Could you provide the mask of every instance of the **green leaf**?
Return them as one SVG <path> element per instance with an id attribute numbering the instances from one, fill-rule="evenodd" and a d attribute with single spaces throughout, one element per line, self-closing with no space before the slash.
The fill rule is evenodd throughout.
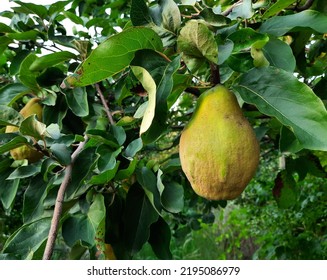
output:
<path id="1" fill-rule="evenodd" d="M 93 84 L 116 74 L 125 69 L 130 63 L 134 57 L 136 51 L 142 49 L 151 49 L 161 51 L 162 49 L 162 42 L 158 35 L 152 29 L 141 27 L 132 27 L 134 28 L 129 28 L 117 34 L 110 37 L 98 46 L 82 64 L 73 75 L 68 77 L 65 81 L 69 86 L 78 87 Z"/>
<path id="2" fill-rule="evenodd" d="M 32 137 L 37 140 L 41 140 L 44 139 L 45 136 L 49 136 L 46 129 L 46 125 L 43 123 L 37 120 L 36 114 L 32 114 L 34 115 L 31 115 L 22 121 L 19 130 L 22 135 L 27 135 Z"/>
<path id="3" fill-rule="evenodd" d="M 198 69 L 206 59 L 216 64 L 218 63 L 218 46 L 212 32 L 205 23 L 198 20 L 189 20 L 181 30 L 177 41 L 178 47 L 179 52 L 183 53 L 183 58 L 186 64 L 190 69 L 194 71 Z"/>
<path id="4" fill-rule="evenodd" d="M 5 105 L 10 106 L 17 100 L 23 96 L 30 92 L 28 88 L 22 84 L 18 83 L 12 83 L 14 84 L 9 84 L 1 88 L 0 89 L 0 105 Z"/>
<path id="5" fill-rule="evenodd" d="M 157 187 L 157 182 L 156 177 L 151 170 L 146 167 L 142 167 L 141 169 L 137 170 L 136 174 L 137 180 L 144 190 L 146 194 L 154 209 L 160 214 L 162 207 L 161 208 L 160 198 L 160 194 Z"/>
<path id="6" fill-rule="evenodd" d="M 15 31 L 11 29 L 8 25 L 5 24 L 0 22 L 0 32 L 3 33 L 11 33 L 15 32 Z"/>
<path id="7" fill-rule="evenodd" d="M 269 7 L 265 12 L 262 17 L 264 19 L 266 19 L 277 14 L 284 9 L 291 5 L 293 3 L 298 1 L 290 0 L 278 0 L 278 1 Z"/>
<path id="8" fill-rule="evenodd" d="M 18 255 L 23 259 L 32 259 L 33 255 L 39 248 L 44 242 L 47 239 L 50 227 L 51 218 L 42 218 L 42 219 L 34 221 L 28 224 L 25 224 L 21 227 L 9 237 L 6 242 L 3 249 L 3 253 L 14 254 Z"/>
<path id="9" fill-rule="evenodd" d="M 313 92 L 307 85 L 298 81 L 292 74 L 280 69 L 272 67 L 253 69 L 247 73 L 242 75 L 238 84 L 234 88 L 241 96 L 245 102 L 256 105 L 259 110 L 266 115 L 273 116 L 278 119 L 281 123 L 290 128 L 304 148 L 315 150 L 322 150 L 327 151 L 327 143 L 325 139 L 327 139 L 327 112 L 325 107 L 321 100 Z"/>
<path id="10" fill-rule="evenodd" d="M 213 11 L 213 9 L 205 7 L 206 8 L 202 9 L 199 15 L 202 19 L 204 19 L 206 23 L 210 24 L 211 26 L 220 27 L 224 26 L 230 23 L 231 21 L 230 19 L 222 15 L 218 14 Z"/>
<path id="11" fill-rule="evenodd" d="M 149 9 L 144 0 L 132 0 L 131 5 L 130 15 L 132 23 L 135 26 L 141 26 L 146 25 L 152 22 L 152 19 L 149 12 Z"/>
<path id="12" fill-rule="evenodd" d="M 54 66 L 67 60 L 76 58 L 76 55 L 70 52 L 66 51 L 60 51 L 62 52 L 58 52 L 49 54 L 39 57 L 38 56 L 30 66 L 30 71 L 42 71 L 47 68 Z"/>
<path id="13" fill-rule="evenodd" d="M 98 144 L 103 143 L 113 148 L 119 148 L 120 146 L 117 142 L 116 138 L 109 132 L 104 131 L 99 129 L 92 129 L 87 131 L 87 135 L 92 139 L 94 139 L 98 141 L 100 143 Z"/>
<path id="14" fill-rule="evenodd" d="M 227 39 L 231 40 L 234 44 L 233 53 L 235 53 L 239 52 L 244 49 L 246 49 L 254 45 L 256 48 L 260 48 L 260 49 L 269 41 L 269 37 L 268 35 L 259 33 L 250 28 L 243 28 L 245 29 L 238 30 L 230 34 L 227 38 Z"/>
<path id="15" fill-rule="evenodd" d="M 27 143 L 28 142 L 26 138 L 13 133 L 7 133 L 3 134 L 0 134 L 0 144 L 1 142 L 0 149 L 0 154 L 2 154 L 9 151 L 13 149 L 21 146 Z"/>
<path id="16" fill-rule="evenodd" d="M 280 151 L 286 153 L 284 152 L 291 153 L 296 153 L 303 149 L 303 148 L 299 141 L 295 136 L 293 132 L 288 128 L 286 126 L 282 126 L 280 134 L 280 138 L 279 143 Z"/>
<path id="17" fill-rule="evenodd" d="M 72 170 L 71 180 L 66 192 L 67 198 L 73 198 L 85 192 L 90 186 L 85 184 L 88 177 L 91 171 L 93 171 L 96 165 L 99 155 L 95 154 L 96 149 L 92 147 L 91 148 L 87 148 L 81 151 L 77 157 Z"/>
<path id="18" fill-rule="evenodd" d="M 120 153 L 122 149 L 121 147 L 116 150 L 115 150 L 111 148 L 106 145 L 101 145 L 97 147 L 96 153 L 100 155 L 100 156 L 97 163 L 98 168 L 100 172 L 104 172 L 104 171 L 113 169 L 115 167 L 116 163 L 116 158 Z"/>
<path id="19" fill-rule="evenodd" d="M 124 155 L 126 158 L 133 159 L 137 152 L 141 150 L 143 146 L 143 143 L 141 138 L 138 138 L 129 143 L 125 150 Z"/>
<path id="20" fill-rule="evenodd" d="M 184 190 L 182 186 L 176 182 L 165 182 L 164 185 L 165 187 L 161 195 L 161 203 L 166 210 L 172 213 L 178 213 L 182 211 L 184 207 Z"/>
<path id="21" fill-rule="evenodd" d="M 266 33 L 277 36 L 281 36 L 294 29 L 298 27 L 306 28 L 310 28 L 314 30 L 319 33 L 327 33 L 327 15 L 321 13 L 313 10 L 305 10 L 305 11 L 291 15 L 273 17 L 264 22 L 261 26 L 259 30 L 262 33 Z"/>
<path id="22" fill-rule="evenodd" d="M 33 53 L 31 53 L 22 61 L 21 66 L 19 72 L 19 80 L 27 87 L 37 92 L 39 91 L 39 87 L 37 82 L 35 73 L 34 73 L 29 69 L 31 64 L 37 59 L 37 56 Z"/>
<path id="23" fill-rule="evenodd" d="M 298 192 L 300 191 L 297 189 L 296 182 L 292 175 L 288 174 L 286 170 L 282 170 L 284 171 L 279 172 L 275 180 L 275 184 L 272 192 L 275 199 L 278 205 L 278 207 L 285 209 L 289 208 L 293 206 L 297 203 L 299 195 Z"/>
<path id="24" fill-rule="evenodd" d="M 21 1 L 16 1 L 14 2 L 18 4 L 22 7 L 26 8 L 28 14 L 34 14 L 38 15 L 41 19 L 45 19 L 47 15 L 47 8 L 43 5 L 39 5 L 31 3 L 25 3 Z"/>
<path id="25" fill-rule="evenodd" d="M 90 180 L 89 183 L 93 185 L 103 185 L 109 183 L 115 176 L 118 170 L 120 164 L 119 160 L 112 169 L 110 169 L 103 171 L 99 174 L 97 175 L 93 175 Z"/>
<path id="26" fill-rule="evenodd" d="M 24 223 L 29 223 L 36 220 L 40 218 L 44 212 L 44 200 L 47 194 L 47 185 L 43 180 L 43 176 L 40 174 L 35 177 L 29 181 L 29 184 L 24 194 L 23 211 L 23 219 Z"/>
<path id="27" fill-rule="evenodd" d="M 130 188 L 127 194 L 126 201 L 126 207 L 125 216 L 126 222 L 125 226 L 124 235 L 125 245 L 132 256 L 140 250 L 144 244 L 148 241 L 150 234 L 150 226 L 159 218 L 158 214 L 153 207 L 143 189 L 138 186 L 139 185 L 133 184 Z"/>
<path id="28" fill-rule="evenodd" d="M 40 33 L 38 31 L 34 30 L 28 30 L 30 31 L 21 32 L 11 33 L 7 34 L 7 37 L 13 40 L 17 40 L 22 41 L 30 40 L 35 41 L 39 35 Z"/>
<path id="29" fill-rule="evenodd" d="M 72 247 L 79 242 L 84 246 L 90 248 L 94 246 L 95 242 L 95 238 L 97 230 L 105 216 L 105 211 L 104 198 L 102 194 L 95 194 L 94 200 L 89 209 L 86 215 L 81 214 L 77 214 L 67 218 L 64 222 L 62 228 L 62 234 L 64 239 L 68 246 Z"/>
<path id="30" fill-rule="evenodd" d="M 87 97 L 87 92 L 85 87 L 79 87 L 72 89 L 72 91 L 65 94 L 65 96 L 67 103 L 69 107 L 73 112 L 76 116 L 83 117 L 88 116 L 89 112 L 89 109 Z"/>
<path id="31" fill-rule="evenodd" d="M 270 38 L 269 42 L 264 46 L 262 50 L 266 58 L 269 62 L 271 66 L 276 66 L 274 67 L 280 68 L 286 71 L 293 73 L 295 69 L 296 65 L 296 60 L 290 46 L 284 42 L 276 38 Z"/>
<path id="32" fill-rule="evenodd" d="M 7 106 L 1 105 L 0 106 L 0 125 L 4 126 L 9 125 L 19 126 L 23 120 L 23 116 L 15 110 L 12 108 Z"/>
<path id="33" fill-rule="evenodd" d="M 69 165 L 71 162 L 71 147 L 67 147 L 65 144 L 55 143 L 51 145 L 50 149 L 52 153 L 59 162 L 61 164 L 65 166 Z"/>
<path id="34" fill-rule="evenodd" d="M 41 172 L 41 166 L 37 165 L 29 165 L 27 166 L 21 166 L 17 168 L 8 176 L 7 180 L 11 180 L 27 178 L 35 175 Z"/>
<path id="35" fill-rule="evenodd" d="M 239 18 L 248 19 L 252 17 L 253 16 L 252 1 L 250 0 L 244 0 L 240 4 L 233 8 L 232 12 L 230 13 L 228 17 L 233 20 Z"/>
<path id="36" fill-rule="evenodd" d="M 113 134 L 117 141 L 119 145 L 123 145 L 126 140 L 126 133 L 123 127 L 115 125 L 111 125 L 110 128 L 110 132 L 111 130 Z"/>
<path id="37" fill-rule="evenodd" d="M 172 259 L 172 254 L 170 250 L 171 231 L 169 226 L 166 222 L 162 217 L 159 217 L 158 221 L 152 224 L 150 228 L 150 237 L 148 242 L 149 242 L 154 252 L 159 259 L 168 260 Z"/>
<path id="38" fill-rule="evenodd" d="M 169 31 L 175 33 L 177 32 L 181 25 L 181 15 L 178 7 L 176 3 L 172 0 L 159 0 L 157 5 L 155 5 L 151 6 L 150 10 L 150 14 L 152 18 L 156 25 L 160 26 Z"/>
<path id="39" fill-rule="evenodd" d="M 19 185 L 20 179 L 18 178 L 14 180 L 6 180 L 8 176 L 12 173 L 12 169 L 10 168 L 11 160 L 7 159 L 0 161 L 0 180 L 1 184 L 0 189 L 0 200 L 4 209 L 7 213 L 9 213 L 11 208 L 12 208 L 16 195 Z"/>
<path id="40" fill-rule="evenodd" d="M 157 186 L 160 193 L 160 200 L 163 207 L 168 211 L 172 213 L 178 213 L 182 211 L 184 206 L 184 190 L 182 186 L 176 182 L 172 181 L 162 182 L 162 178 L 163 172 L 159 169 L 157 176 Z M 179 164 L 180 166 L 180 161 Z"/>
<path id="41" fill-rule="evenodd" d="M 144 89 L 147 91 L 148 95 L 148 102 L 145 110 L 140 128 L 140 135 L 141 135 L 148 130 L 151 125 L 153 118 L 154 118 L 156 102 L 156 85 L 153 79 L 147 70 L 141 67 L 137 66 L 131 66 L 131 68 L 133 72 L 136 77 L 141 83 Z"/>
<path id="42" fill-rule="evenodd" d="M 136 168 L 138 161 L 135 157 L 129 164 L 129 166 L 125 169 L 120 169 L 117 173 L 115 177 L 115 180 L 121 180 L 129 178 L 134 172 Z"/>
<path id="43" fill-rule="evenodd" d="M 62 14 L 67 18 L 69 19 L 76 24 L 79 24 L 84 26 L 84 23 L 82 18 L 78 16 L 74 13 L 68 11 L 64 11 Z"/>

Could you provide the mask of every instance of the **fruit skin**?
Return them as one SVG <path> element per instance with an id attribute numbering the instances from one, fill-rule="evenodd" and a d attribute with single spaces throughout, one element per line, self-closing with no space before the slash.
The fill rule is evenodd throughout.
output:
<path id="1" fill-rule="evenodd" d="M 27 145 L 23 145 L 10 151 L 11 156 L 16 160 L 19 160 L 26 159 L 31 163 L 35 162 L 39 160 L 43 157 L 43 154 L 34 149 Z M 38 120 L 42 120 L 42 107 L 40 103 L 39 104 L 40 99 L 38 98 L 33 98 L 28 101 L 26 105 L 21 109 L 20 114 L 25 118 L 29 117 L 31 115 L 36 114 L 38 119 Z M 16 132 L 20 129 L 19 128 L 15 126 L 7 126 L 5 132 L 8 133 L 12 133 Z"/>
<path id="2" fill-rule="evenodd" d="M 198 195 L 210 200 L 229 200 L 234 199 L 240 195 L 254 175 L 256 171 L 259 161 L 260 148 L 254 132 L 247 119 L 245 118 L 234 94 L 220 84 L 204 92 L 199 98 L 195 110 L 191 119 L 184 129 L 181 135 L 179 147 L 179 151 L 182 169 L 194 190 Z"/>

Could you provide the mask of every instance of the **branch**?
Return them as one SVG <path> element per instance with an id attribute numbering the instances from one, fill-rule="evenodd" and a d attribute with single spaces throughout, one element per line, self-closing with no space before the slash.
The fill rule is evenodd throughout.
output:
<path id="1" fill-rule="evenodd" d="M 74 162 L 86 143 L 89 138 L 85 135 L 83 142 L 80 142 L 77 148 L 74 152 L 71 157 L 71 162 L 66 168 L 66 172 L 63 180 L 60 186 L 57 196 L 53 215 L 46 245 L 45 250 L 43 256 L 43 260 L 50 260 L 52 255 L 58 231 L 59 223 L 62 211 L 64 199 L 65 192 L 71 178 L 72 170 Z"/>
<path id="2" fill-rule="evenodd" d="M 101 101 L 105 109 L 105 111 L 109 120 L 109 121 L 111 125 L 115 125 L 115 121 L 113 120 L 112 113 L 111 113 L 107 103 L 105 99 L 98 83 L 96 84 L 95 85 L 96 89 L 98 94 L 99 94 Z"/>
<path id="3" fill-rule="evenodd" d="M 305 4 L 301 6 L 297 7 L 296 6 L 296 11 L 303 11 L 310 8 L 312 5 L 314 1 L 315 0 L 307 0 Z"/>
<path id="4" fill-rule="evenodd" d="M 235 7 L 243 3 L 243 0 L 241 0 L 235 3 L 228 9 L 221 13 L 221 15 L 226 16 L 228 16 L 232 11 Z"/>

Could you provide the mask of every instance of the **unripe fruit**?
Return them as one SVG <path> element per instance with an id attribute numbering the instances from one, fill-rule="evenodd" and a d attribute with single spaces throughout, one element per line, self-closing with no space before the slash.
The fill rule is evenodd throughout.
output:
<path id="1" fill-rule="evenodd" d="M 11 156 L 16 160 L 20 160 L 25 159 L 32 163 L 37 161 L 41 159 L 43 156 L 43 154 L 27 145 L 23 145 L 10 151 Z M 38 119 L 42 121 L 42 107 L 40 103 L 39 104 L 40 99 L 38 98 L 33 98 L 28 101 L 28 103 L 21 109 L 20 114 L 25 118 L 29 117 L 31 115 L 36 114 Z M 15 126 L 7 126 L 5 132 L 8 133 L 12 133 L 16 132 L 20 129 L 19 128 Z"/>
<path id="2" fill-rule="evenodd" d="M 259 145 L 254 132 L 247 119 L 245 118 L 234 94 L 227 89 L 223 85 L 218 85 L 203 93 L 198 100 L 196 108 L 190 121 L 185 128 L 181 135 L 179 149 L 181 164 L 183 170 L 193 189 L 198 195 L 211 200 L 227 200 L 234 199 L 240 195 L 254 175 L 256 171 L 259 161 Z"/>

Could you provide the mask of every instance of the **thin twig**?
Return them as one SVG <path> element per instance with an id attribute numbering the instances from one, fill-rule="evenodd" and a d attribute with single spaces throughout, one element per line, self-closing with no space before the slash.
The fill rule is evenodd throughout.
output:
<path id="1" fill-rule="evenodd" d="M 98 94 L 99 94 L 101 101 L 105 109 L 105 111 L 109 120 L 109 121 L 111 125 L 115 125 L 115 121 L 113 120 L 112 113 L 111 113 L 107 103 L 101 90 L 99 84 L 95 84 L 96 89 Z"/>
<path id="2" fill-rule="evenodd" d="M 66 168 L 66 172 L 63 180 L 60 186 L 57 196 L 53 215 L 46 245 L 45 250 L 43 256 L 43 260 L 50 260 L 52 255 L 58 231 L 60 218 L 61 217 L 64 199 L 65 192 L 71 178 L 72 170 L 74 162 L 88 140 L 86 135 L 83 142 L 80 142 L 77 148 L 74 152 L 71 157 L 71 162 Z"/>

